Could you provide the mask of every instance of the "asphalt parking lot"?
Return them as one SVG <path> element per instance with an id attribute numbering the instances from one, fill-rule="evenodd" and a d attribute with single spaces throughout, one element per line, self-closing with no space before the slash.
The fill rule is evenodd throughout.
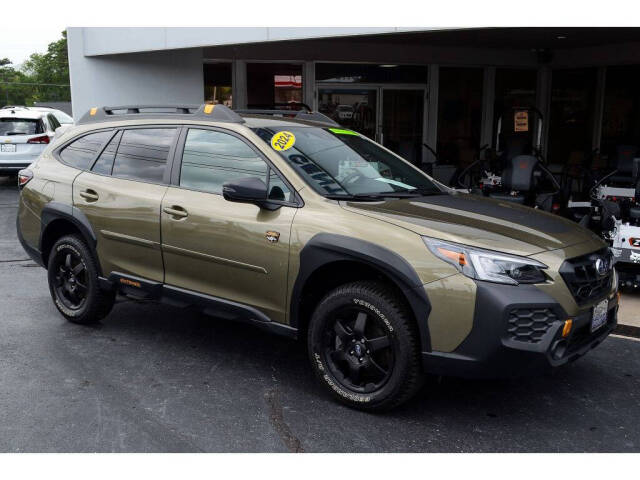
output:
<path id="1" fill-rule="evenodd" d="M 640 451 L 640 340 L 612 336 L 586 357 L 550 376 L 506 381 L 473 381 L 431 378 L 416 399 L 390 414 L 374 415 L 354 411 L 333 402 L 314 381 L 303 348 L 295 342 L 267 334 L 247 326 L 225 322 L 188 311 L 151 304 L 120 302 L 99 326 L 85 327 L 67 323 L 56 311 L 49 297 L 44 270 L 31 263 L 15 238 L 17 195 L 13 180 L 0 179 L 0 452 L 240 452 L 491 452 Z"/>

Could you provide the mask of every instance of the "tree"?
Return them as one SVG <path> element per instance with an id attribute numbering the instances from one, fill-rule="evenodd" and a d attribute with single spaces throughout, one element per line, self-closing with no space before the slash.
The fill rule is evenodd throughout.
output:
<path id="1" fill-rule="evenodd" d="M 16 68 L 8 58 L 0 59 L 0 104 L 23 105 L 32 105 L 37 101 L 45 102 L 50 101 L 70 101 L 69 73 L 67 47 L 66 30 L 60 39 L 49 44 L 46 53 L 33 53 L 20 69 Z"/>
<path id="2" fill-rule="evenodd" d="M 62 31 L 62 38 L 48 45 L 47 52 L 43 54 L 37 53 L 32 54 L 28 60 L 22 65 L 22 71 L 29 77 L 31 82 L 45 85 L 34 86 L 34 95 L 37 101 L 70 101 L 69 72 L 66 31 Z"/>
<path id="3" fill-rule="evenodd" d="M 30 82 L 29 78 L 23 73 L 15 68 L 7 57 L 0 60 L 0 104 L 26 105 L 33 103 L 33 88 L 29 85 L 24 84 Z"/>

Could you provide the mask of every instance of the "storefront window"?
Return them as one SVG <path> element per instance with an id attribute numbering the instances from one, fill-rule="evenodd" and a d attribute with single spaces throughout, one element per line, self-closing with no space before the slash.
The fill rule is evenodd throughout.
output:
<path id="1" fill-rule="evenodd" d="M 383 145 L 417 166 L 422 163 L 423 124 L 424 102 L 424 90 L 402 89 L 385 89 L 383 91 L 382 127 L 383 137 Z"/>
<path id="2" fill-rule="evenodd" d="M 611 158 L 615 155 L 616 147 L 624 145 L 640 146 L 640 92 L 638 88 L 640 81 L 640 66 L 622 66 L 620 67 L 608 67 L 606 74 L 606 86 L 602 129 L 601 152 Z"/>
<path id="3" fill-rule="evenodd" d="M 210 102 L 218 104 L 223 104 L 228 107 L 232 107 L 232 64 L 228 62 L 223 63 L 207 63 L 203 65 L 204 79 L 204 96 L 205 102 Z"/>
<path id="4" fill-rule="evenodd" d="M 299 109 L 302 102 L 302 64 L 270 63 L 247 63 L 247 80 L 248 108 L 261 108 L 270 109 L 274 108 Z"/>
<path id="5" fill-rule="evenodd" d="M 437 149 L 439 164 L 450 164 L 462 167 L 469 165 L 474 159 L 479 147 L 481 130 L 482 93 L 483 87 L 483 70 L 479 68 L 440 68 L 439 84 Z"/>
<path id="6" fill-rule="evenodd" d="M 592 147 L 593 129 L 593 120 L 596 78 L 596 69 L 583 69 L 553 70 L 552 75 L 552 87 L 549 130 L 548 162 L 557 165 L 564 165 L 569 161 L 577 164 L 585 161 L 589 158 Z"/>
<path id="7" fill-rule="evenodd" d="M 502 119 L 501 123 L 503 131 L 508 130 L 504 127 L 513 122 L 513 113 L 519 108 L 528 108 L 535 107 L 536 103 L 536 92 L 537 74 L 536 70 L 528 69 L 512 69 L 502 68 L 496 70 L 495 87 L 494 116 L 494 137 L 492 140 L 492 146 L 496 148 L 496 135 L 498 131 L 498 121 Z M 500 145 L 505 144 L 501 138 Z"/>

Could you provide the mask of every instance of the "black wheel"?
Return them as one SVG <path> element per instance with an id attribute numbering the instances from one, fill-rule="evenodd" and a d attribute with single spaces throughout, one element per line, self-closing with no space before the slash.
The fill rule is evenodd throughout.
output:
<path id="1" fill-rule="evenodd" d="M 84 242 L 78 237 L 72 235 L 60 238 L 54 245 L 50 253 L 48 263 L 48 279 L 50 291 L 54 303 L 63 316 L 72 322 L 86 324 L 96 322 L 105 317 L 112 308 L 115 298 L 115 293 L 101 290 L 98 283 L 98 270 L 93 256 Z"/>
<path id="2" fill-rule="evenodd" d="M 386 410 L 394 407 L 409 399 L 421 386 L 423 378 L 420 361 L 420 351 L 416 327 L 403 302 L 389 287 L 377 282 L 354 282 L 337 288 L 331 292 L 320 302 L 313 315 L 309 326 L 308 344 L 311 363 L 319 379 L 337 399 L 352 407 L 365 410 Z"/>

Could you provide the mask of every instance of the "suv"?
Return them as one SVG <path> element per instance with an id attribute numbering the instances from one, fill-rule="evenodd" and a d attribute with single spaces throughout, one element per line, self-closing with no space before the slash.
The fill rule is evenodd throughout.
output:
<path id="1" fill-rule="evenodd" d="M 344 404 L 367 410 L 390 409 L 413 396 L 426 373 L 472 377 L 520 376 L 571 362 L 599 344 L 617 326 L 617 281 L 607 246 L 596 235 L 568 220 L 516 204 L 460 193 L 445 187 L 387 149 L 321 115 L 294 111 L 289 118 L 235 112 L 221 105 L 160 110 L 140 107 L 93 108 L 78 124 L 55 141 L 31 168 L 20 173 L 21 194 L 17 224 L 20 242 L 34 260 L 48 269 L 50 293 L 59 312 L 71 322 L 90 323 L 107 316 L 117 294 L 199 308 L 220 317 L 251 323 L 275 333 L 306 339 L 311 366 L 326 389 Z"/>
<path id="2" fill-rule="evenodd" d="M 62 126 L 52 113 L 34 110 L 23 107 L 5 107 L 0 109 L 0 175 L 11 175 L 28 166 L 37 159 L 54 137 L 56 128 Z"/>
<path id="3" fill-rule="evenodd" d="M 66 113 L 58 109 L 52 107 L 40 106 L 36 106 L 32 107 L 28 107 L 32 110 L 39 111 L 47 113 L 51 113 L 61 125 L 72 125 L 74 122 L 72 117 Z"/>

